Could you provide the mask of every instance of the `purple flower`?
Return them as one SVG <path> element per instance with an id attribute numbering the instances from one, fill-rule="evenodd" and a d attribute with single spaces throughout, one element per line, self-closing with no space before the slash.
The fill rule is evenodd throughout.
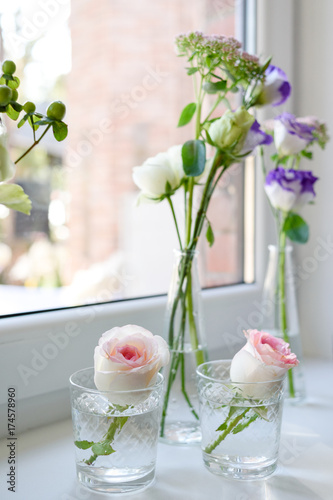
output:
<path id="1" fill-rule="evenodd" d="M 261 91 L 258 98 L 257 104 L 272 104 L 273 106 L 277 106 L 283 103 L 287 100 L 290 95 L 291 91 L 291 86 L 287 79 L 287 77 L 283 70 L 273 65 L 269 65 L 265 72 L 265 80 Z"/>
<path id="2" fill-rule="evenodd" d="M 275 118 L 274 131 L 274 140 L 276 148 L 280 157 L 292 155 L 296 154 L 303 150 L 311 142 L 317 138 L 314 136 L 315 127 L 306 123 L 301 120 L 296 119 L 294 115 L 285 112 Z"/>
<path id="3" fill-rule="evenodd" d="M 315 198 L 314 183 L 319 179 L 314 176 L 311 171 L 303 170 L 297 170 L 291 169 L 287 170 L 282 167 L 279 167 L 274 170 L 270 171 L 266 177 L 265 188 L 266 193 L 273 207 L 280 210 L 287 212 L 298 209 Z"/>
<path id="4" fill-rule="evenodd" d="M 247 135 L 240 154 L 250 153 L 256 147 L 260 145 L 270 145 L 273 141 L 273 137 L 260 129 L 260 125 L 256 119 L 250 129 Z"/>

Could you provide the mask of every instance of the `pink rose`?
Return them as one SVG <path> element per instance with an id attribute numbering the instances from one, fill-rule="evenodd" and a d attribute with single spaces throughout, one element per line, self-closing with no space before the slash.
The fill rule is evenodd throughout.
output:
<path id="1" fill-rule="evenodd" d="M 230 372 L 231 381 L 249 384 L 241 388 L 246 391 L 246 396 L 259 397 L 263 397 L 269 385 L 265 384 L 252 385 L 251 383 L 274 381 L 283 377 L 290 368 L 297 366 L 299 362 L 295 354 L 290 351 L 289 344 L 280 338 L 276 338 L 268 333 L 256 330 L 249 330 L 244 332 L 247 339 L 247 343 L 234 357 L 231 363 Z"/>
<path id="2" fill-rule="evenodd" d="M 133 325 L 129 325 L 122 327 L 116 327 L 104 333 L 100 339 L 98 345 L 95 349 L 94 358 L 94 362 L 95 374 L 94 379 L 97 389 L 101 391 L 133 391 L 143 389 L 154 384 L 158 372 L 162 366 L 166 365 L 169 361 L 169 350 L 167 344 L 162 337 L 153 334 L 147 330 L 139 326 Z M 116 400 L 112 396 L 112 402 L 119 404 L 133 404 L 125 394 L 121 395 L 117 394 Z"/>

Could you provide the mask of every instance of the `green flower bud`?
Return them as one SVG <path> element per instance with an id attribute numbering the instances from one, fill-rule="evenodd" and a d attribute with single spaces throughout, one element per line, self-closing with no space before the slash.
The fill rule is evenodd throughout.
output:
<path id="1" fill-rule="evenodd" d="M 229 110 L 225 112 L 223 116 L 211 124 L 209 131 L 209 135 L 216 146 L 221 149 L 228 149 L 232 148 L 236 152 L 241 150 L 246 137 L 255 119 L 242 105 L 234 112 Z"/>

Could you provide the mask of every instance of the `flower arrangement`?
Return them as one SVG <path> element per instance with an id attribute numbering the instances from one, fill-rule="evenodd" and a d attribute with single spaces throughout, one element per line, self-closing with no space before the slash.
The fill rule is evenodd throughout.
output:
<path id="1" fill-rule="evenodd" d="M 299 362 L 295 354 L 290 351 L 289 345 L 282 339 L 276 338 L 268 333 L 256 330 L 243 331 L 248 343 L 235 355 L 230 364 L 230 385 L 235 397 L 235 407 L 231 401 L 227 418 L 216 430 L 219 434 L 215 440 L 204 448 L 205 453 L 209 454 L 230 434 L 235 434 L 242 431 L 257 419 L 269 420 L 265 406 L 265 400 L 272 395 L 270 390 L 276 380 L 282 379 L 291 368 L 297 366 Z M 253 401 L 253 408 L 246 405 L 241 406 L 242 398 L 245 402 Z"/>
<path id="2" fill-rule="evenodd" d="M 0 117 L 0 203 L 12 209 L 22 212 L 26 214 L 30 214 L 31 208 L 31 202 L 28 196 L 24 192 L 21 186 L 8 182 L 14 177 L 15 171 L 15 165 L 25 157 L 39 143 L 52 126 L 54 136 L 57 141 L 61 141 L 65 139 L 68 133 L 67 125 L 62 121 L 65 115 L 66 111 L 65 105 L 60 101 L 55 101 L 50 104 L 47 109 L 46 115 L 37 112 L 35 104 L 29 100 L 22 105 L 18 101 L 18 89 L 20 85 L 20 81 L 18 77 L 14 75 L 16 70 L 16 66 L 14 62 L 10 60 L 5 60 L 2 65 L 2 73 L 0 79 L 0 113 L 5 114 L 12 120 L 16 121 L 22 112 L 24 113 L 17 125 L 18 129 L 26 123 L 30 125 L 33 137 L 33 144 L 13 163 L 8 153 L 6 128 L 4 124 L 4 119 Z M 36 131 L 45 127 L 42 133 L 37 137 Z"/>
<path id="3" fill-rule="evenodd" d="M 315 117 L 309 117 L 297 118 L 293 115 L 285 112 L 275 118 L 271 132 L 274 138 L 276 153 L 270 157 L 275 164 L 275 169 L 267 171 L 264 160 L 264 153 L 261 147 L 261 153 L 262 165 L 265 182 L 264 186 L 276 223 L 278 243 L 278 268 L 276 298 L 278 306 L 277 330 L 281 331 L 285 341 L 290 342 L 288 330 L 288 321 L 286 307 L 286 250 L 287 238 L 293 242 L 303 244 L 307 242 L 309 237 L 309 227 L 305 220 L 300 216 L 299 212 L 303 206 L 313 202 L 315 195 L 314 186 L 318 179 L 311 170 L 300 169 L 301 159 L 313 159 L 312 147 L 317 145 L 323 149 L 328 141 L 326 126 Z M 295 398 L 295 390 L 293 376 L 293 371 L 288 371 L 289 383 L 289 394 L 291 398 Z"/>
<path id="4" fill-rule="evenodd" d="M 104 333 L 100 339 L 94 353 L 94 382 L 96 387 L 100 392 L 108 407 L 105 413 L 108 423 L 106 431 L 99 441 L 76 440 L 75 445 L 78 449 L 85 450 L 91 449 L 91 456 L 83 460 L 86 465 L 93 465 L 99 457 L 107 456 L 116 452 L 113 442 L 130 418 L 134 407 L 148 399 L 156 381 L 159 370 L 169 362 L 169 352 L 168 347 L 164 339 L 137 325 L 127 325 L 122 327 L 116 327 Z M 144 408 L 140 411 L 144 414 Z"/>
<path id="5" fill-rule="evenodd" d="M 186 388 L 185 371 L 183 351 L 185 331 L 189 329 L 190 343 L 195 353 L 197 366 L 205 361 L 205 352 L 198 339 L 197 319 L 193 312 L 193 297 L 191 281 L 191 269 L 194 253 L 204 228 L 206 228 L 206 237 L 210 247 L 214 242 L 214 232 L 206 215 L 212 195 L 220 179 L 233 164 L 241 162 L 259 146 L 270 145 L 273 141 L 271 134 L 263 130 L 251 111 L 257 106 L 269 105 L 277 106 L 285 102 L 292 90 L 284 71 L 270 64 L 271 58 L 262 64 L 257 57 L 242 50 L 239 42 L 233 38 L 216 35 L 205 35 L 199 31 L 180 35 L 175 39 L 178 55 L 187 59 L 186 72 L 194 80 L 195 100 L 185 106 L 180 115 L 178 126 L 182 127 L 194 121 L 195 137 L 181 146 L 173 146 L 166 152 L 149 159 L 141 166 L 133 167 L 133 180 L 140 189 L 140 202 L 146 199 L 157 202 L 165 200 L 169 203 L 177 234 L 182 257 L 179 267 L 177 289 L 169 306 L 168 341 L 172 353 L 162 418 L 161 433 L 163 437 L 165 420 L 171 391 L 177 372 L 181 371 L 183 396 L 195 418 L 199 418 L 194 409 Z M 185 225 L 182 232 L 178 223 L 171 197 L 179 190 L 183 190 Z M 197 191 L 199 203 L 194 205 L 194 191 Z M 176 315 L 182 318 L 180 326 L 176 327 Z M 239 104 L 234 110 L 235 94 L 238 98 Z"/>

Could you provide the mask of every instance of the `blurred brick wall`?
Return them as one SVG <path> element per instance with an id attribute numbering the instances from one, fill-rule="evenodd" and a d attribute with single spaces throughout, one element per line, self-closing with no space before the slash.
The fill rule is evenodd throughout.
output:
<path id="1" fill-rule="evenodd" d="M 145 0 L 138 2 L 119 0 L 72 0 L 71 27 L 73 68 L 67 80 L 69 133 L 67 153 L 65 161 L 67 185 L 71 194 L 69 247 L 71 275 L 77 270 L 106 259 L 118 249 L 120 212 L 124 193 L 137 191 L 132 179 L 132 167 L 175 144 L 179 144 L 193 137 L 192 128 L 176 129 L 181 108 L 193 100 L 192 83 L 184 71 L 185 59 L 175 57 L 174 38 L 179 33 L 195 29 L 232 36 L 234 29 L 234 19 L 230 0 L 160 0 L 156 2 Z M 208 270 L 221 281 L 223 273 L 234 276 L 239 272 L 239 255 L 236 238 L 239 225 L 239 217 L 235 200 L 227 190 L 222 190 L 215 209 L 224 217 L 214 216 L 214 225 L 218 241 L 209 255 Z M 221 13 L 227 16 L 222 20 Z"/>

